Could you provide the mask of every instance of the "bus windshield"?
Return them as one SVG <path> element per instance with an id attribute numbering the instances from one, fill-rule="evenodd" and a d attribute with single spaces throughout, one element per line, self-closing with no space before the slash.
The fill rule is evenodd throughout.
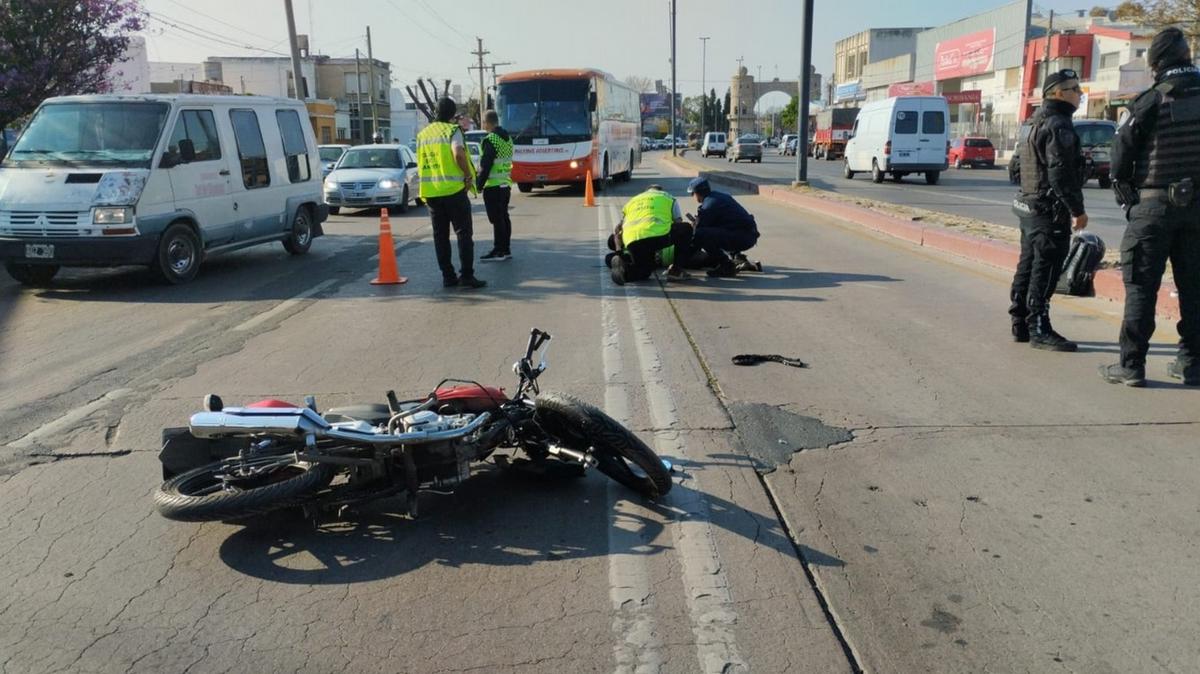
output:
<path id="1" fill-rule="evenodd" d="M 589 81 L 585 79 L 575 80 L 536 80 L 506 83 L 500 85 L 497 101 L 498 112 L 504 125 L 513 136 L 514 144 L 531 145 L 534 138 L 545 139 L 550 143 L 582 142 L 591 139 L 591 129 L 589 109 Z"/>
<path id="2" fill-rule="evenodd" d="M 121 102 L 72 102 L 47 104 L 39 110 L 24 131 L 6 161 L 6 165 L 39 164 L 98 164 L 148 169 L 169 112 L 169 106 L 162 103 Z"/>

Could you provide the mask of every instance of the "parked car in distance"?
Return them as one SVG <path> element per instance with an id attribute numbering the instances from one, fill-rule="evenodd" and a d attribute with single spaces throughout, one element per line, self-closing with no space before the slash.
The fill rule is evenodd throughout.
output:
<path id="1" fill-rule="evenodd" d="M 489 132 L 481 130 L 472 130 L 464 132 L 465 141 L 469 143 L 482 143 L 487 136 Z"/>
<path id="2" fill-rule="evenodd" d="M 779 155 L 785 155 L 790 154 L 789 150 L 789 146 L 794 139 L 798 138 L 798 134 L 784 134 L 780 140 L 777 151 Z"/>
<path id="3" fill-rule="evenodd" d="M 379 144 L 355 146 L 347 151 L 334 170 L 324 181 L 324 196 L 330 212 L 336 214 L 343 208 L 386 208 L 392 212 L 402 213 L 407 210 L 410 199 L 419 193 L 419 181 L 415 154 L 406 145 Z"/>
<path id="4" fill-rule="evenodd" d="M 967 136 L 954 139 L 948 153 L 948 161 L 954 168 L 959 169 L 965 166 L 994 168 L 996 156 L 995 148 L 988 138 L 982 137 Z"/>
<path id="5" fill-rule="evenodd" d="M 926 183 L 932 185 L 938 182 L 942 171 L 948 168 L 947 155 L 950 144 L 948 134 L 949 108 L 946 98 L 938 96 L 900 96 L 866 103 L 856 117 L 851 135 L 844 151 L 844 177 L 851 180 L 856 172 L 870 172 L 873 182 L 880 183 L 888 175 L 897 182 L 907 175 L 915 173 L 924 174 Z"/>
<path id="6" fill-rule="evenodd" d="M 1100 188 L 1107 189 L 1111 187 L 1111 154 L 1113 141 L 1118 127 L 1117 123 L 1109 120 L 1089 119 L 1076 119 L 1074 123 L 1075 130 L 1079 136 L 1081 148 L 1089 166 L 1089 170 L 1085 181 L 1096 177 Z"/>
<path id="7" fill-rule="evenodd" d="M 352 146 L 348 144 L 329 144 L 318 146 L 318 151 L 322 167 L 322 178 L 326 177 L 333 169 L 337 162 L 346 151 Z"/>
<path id="8" fill-rule="evenodd" d="M 727 153 L 726 136 L 725 132 L 707 132 L 702 142 L 700 151 L 702 156 L 706 158 L 710 156 L 718 155 L 725 159 Z"/>
<path id="9" fill-rule="evenodd" d="M 468 154 L 477 173 L 480 169 L 482 150 L 482 145 L 478 142 L 468 141 L 466 144 Z"/>
<path id="10" fill-rule="evenodd" d="M 266 97 L 174 94 L 170 95 L 95 95 L 48 98 L 39 106 L 0 168 L 0 257 L 11 277 L 26 285 L 47 285 L 63 266 L 92 267 L 147 265 L 167 283 L 180 284 L 194 279 L 203 261 L 213 255 L 268 242 L 281 242 L 289 254 L 307 253 L 329 212 L 321 199 L 320 160 L 307 109 L 300 100 Z"/>
<path id="11" fill-rule="evenodd" d="M 728 153 L 727 160 L 731 162 L 736 162 L 742 160 L 746 160 L 755 163 L 761 163 L 763 149 L 759 138 L 752 135 L 745 135 L 738 138 L 730 147 Z"/>

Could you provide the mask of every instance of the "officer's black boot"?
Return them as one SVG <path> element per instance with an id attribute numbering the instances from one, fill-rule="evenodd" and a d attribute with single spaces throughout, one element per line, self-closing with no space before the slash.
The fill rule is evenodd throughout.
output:
<path id="1" fill-rule="evenodd" d="M 1023 318 L 1019 320 L 1013 320 L 1011 328 L 1013 341 L 1019 343 L 1028 343 L 1030 340 L 1030 332 L 1028 324 Z"/>
<path id="2" fill-rule="evenodd" d="M 1200 386 L 1200 363 L 1191 365 L 1190 367 L 1184 367 L 1178 359 L 1168 364 L 1167 372 L 1170 377 L 1182 380 L 1185 385 L 1190 386 Z"/>
<path id="3" fill-rule="evenodd" d="M 1101 366 L 1099 370 L 1102 377 L 1106 382 L 1114 384 L 1122 384 L 1132 387 L 1144 387 L 1146 384 L 1144 365 L 1133 367 L 1127 367 L 1119 363 L 1110 365 Z"/>
<path id="4" fill-rule="evenodd" d="M 1077 344 L 1065 338 L 1053 330 L 1047 311 L 1030 317 L 1028 326 L 1030 333 L 1030 343 L 1032 347 L 1037 349 L 1061 352 L 1073 352 L 1077 350 Z"/>

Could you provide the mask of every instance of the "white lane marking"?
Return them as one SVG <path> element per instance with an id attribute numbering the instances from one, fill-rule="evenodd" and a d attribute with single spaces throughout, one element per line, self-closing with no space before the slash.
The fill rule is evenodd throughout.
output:
<path id="1" fill-rule="evenodd" d="M 719 674 L 748 671 L 748 666 L 738 652 L 735 630 L 738 619 L 710 522 L 710 509 L 697 480 L 703 469 L 696 464 L 691 470 L 693 479 L 691 486 L 679 481 L 665 500 L 676 513 L 671 527 L 676 551 L 681 562 L 684 591 L 691 618 L 701 672 Z M 662 362 L 654 344 L 641 298 L 641 288 L 635 284 L 624 287 L 643 384 L 655 433 L 655 447 L 659 455 L 687 459 L 686 443 L 678 430 L 681 426 L 677 412 L 677 406 L 666 379 Z"/>
<path id="2" fill-rule="evenodd" d="M 606 489 L 608 509 L 614 516 L 608 531 L 610 597 L 613 607 L 612 629 L 617 639 L 614 652 L 618 672 L 659 672 L 664 664 L 660 654 L 661 644 L 656 634 L 653 611 L 655 600 L 644 556 L 635 551 L 643 550 L 647 542 L 640 533 L 645 520 L 645 512 L 635 503 L 625 498 L 628 494 L 620 484 L 608 479 Z M 608 269 L 602 266 L 600 275 L 603 360 L 605 383 L 605 411 L 620 423 L 627 425 L 631 422 L 629 401 L 615 308 L 608 279 Z M 601 207 L 598 214 L 601 255 L 607 252 L 606 239 L 611 227 L 606 221 L 609 210 Z"/>
<path id="3" fill-rule="evenodd" d="M 62 417 L 47 423 L 12 442 L 9 446 L 16 449 L 24 449 L 36 444 L 40 444 L 43 439 L 68 431 L 76 427 L 93 413 L 114 401 L 120 400 L 132 393 L 131 389 L 121 388 L 112 390 L 101 397 L 66 413 Z"/>
<path id="4" fill-rule="evenodd" d="M 336 279 L 329 279 L 282 302 L 271 309 L 255 316 L 245 321 L 234 328 L 235 331 L 247 331 L 288 310 L 307 298 L 320 292 L 336 283 Z"/>

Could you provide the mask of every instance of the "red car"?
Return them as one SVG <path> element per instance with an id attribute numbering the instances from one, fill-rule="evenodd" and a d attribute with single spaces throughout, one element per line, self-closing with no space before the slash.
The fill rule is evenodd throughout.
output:
<path id="1" fill-rule="evenodd" d="M 977 167 L 982 166 L 989 168 L 995 167 L 996 154 L 995 149 L 990 140 L 984 137 L 963 137 L 953 141 L 948 153 L 948 163 L 959 169 L 965 166 Z"/>

